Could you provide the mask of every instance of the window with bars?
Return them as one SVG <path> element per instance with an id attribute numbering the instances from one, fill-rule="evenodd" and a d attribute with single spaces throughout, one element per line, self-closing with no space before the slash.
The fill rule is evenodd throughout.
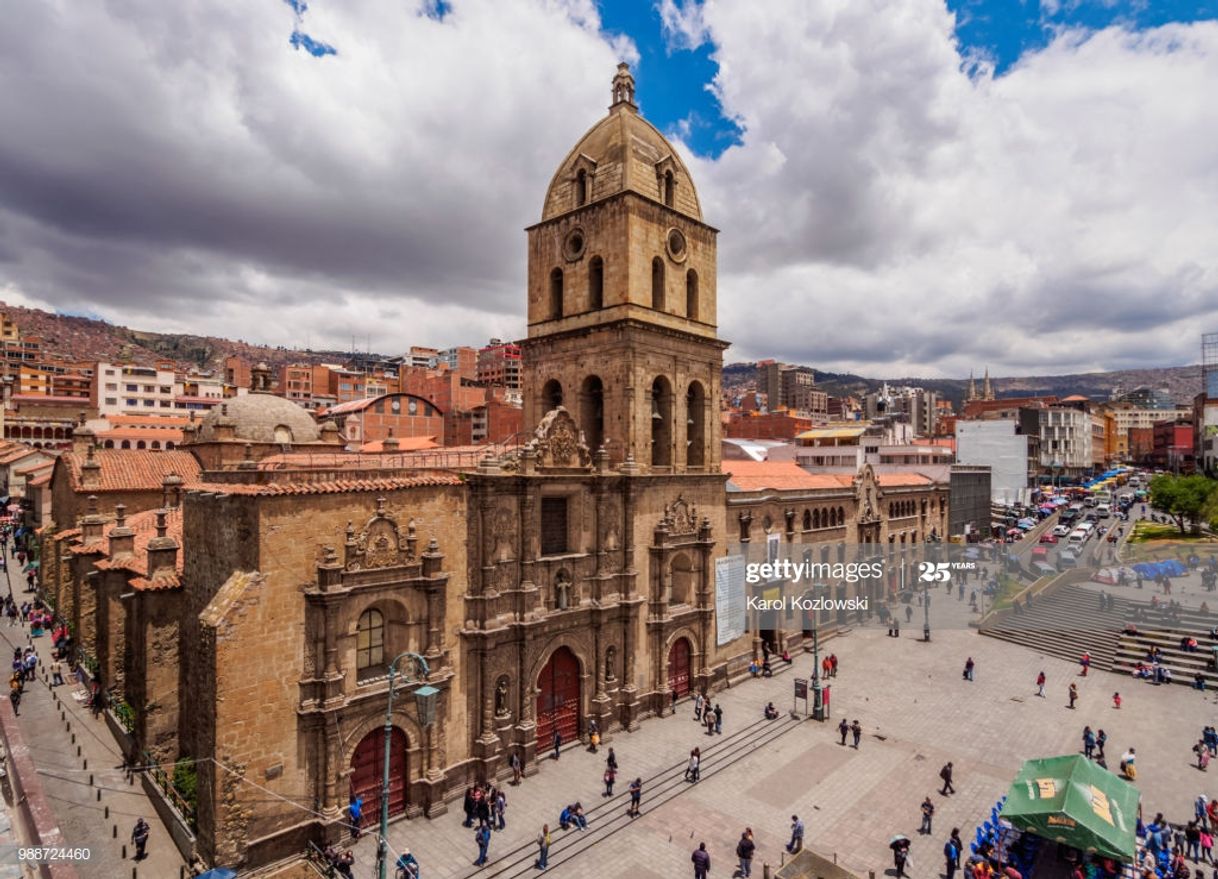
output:
<path id="1" fill-rule="evenodd" d="M 541 552 L 543 556 L 565 554 L 568 550 L 568 499 L 564 497 L 541 498 Z"/>

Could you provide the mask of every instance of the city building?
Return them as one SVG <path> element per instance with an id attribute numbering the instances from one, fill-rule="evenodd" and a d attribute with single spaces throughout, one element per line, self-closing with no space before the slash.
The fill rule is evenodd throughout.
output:
<path id="1" fill-rule="evenodd" d="M 637 111 L 633 77 L 623 63 L 612 81 L 612 107 L 561 160 L 546 193 L 541 219 L 527 229 L 527 337 L 520 345 L 524 443 L 369 455 L 342 452 L 340 424 L 314 421 L 299 405 L 270 393 L 269 370 L 252 369 L 250 393 L 230 399 L 186 427 L 181 448 L 170 452 L 97 450 L 95 434 L 82 426 L 52 476 L 53 522 L 46 526 L 44 585 L 77 634 L 85 668 L 131 714 L 129 758 L 165 762 L 197 758 L 195 843 L 204 861 L 251 869 L 348 835 L 344 807 L 359 795 L 369 817 L 379 814 L 382 766 L 390 765 L 389 813 L 395 820 L 438 816 L 474 781 L 504 778 L 512 754 L 531 775 L 557 732 L 566 742 L 587 741 L 593 720 L 606 741 L 669 709 L 674 699 L 724 687 L 760 654 L 763 635 L 775 649 L 798 646 L 807 633 L 796 626 L 763 632 L 728 610 L 745 600 L 746 584 L 729 571 L 784 543 L 839 556 L 848 542 L 910 546 L 945 536 L 949 519 L 948 484 L 925 475 L 863 466 L 841 474 L 742 472 L 740 462 L 721 462 L 722 339 L 717 335 L 717 231 L 704 220 L 697 192 L 680 155 Z M 387 664 L 405 651 L 425 657 L 430 675 L 402 680 L 387 719 Z M 837 597 L 892 595 L 891 583 L 847 586 Z"/>
<path id="2" fill-rule="evenodd" d="M 1152 429 L 1152 446 L 1150 462 L 1153 466 L 1175 473 L 1190 473 L 1195 469 L 1194 444 L 1194 423 L 1190 418 L 1180 417 L 1157 422 Z"/>
<path id="3" fill-rule="evenodd" d="M 464 378 L 471 379 L 477 379 L 478 360 L 479 352 L 477 348 L 461 346 L 447 349 L 440 351 L 436 357 L 436 366 L 444 366 L 450 371 Z"/>
<path id="4" fill-rule="evenodd" d="M 1032 454 L 1030 442 L 1035 435 L 1028 431 L 1029 426 L 1039 430 L 1039 425 L 1029 425 L 1026 416 L 1022 423 L 1016 419 L 961 419 L 956 422 L 956 458 L 958 464 L 988 468 L 990 475 L 990 501 L 1007 504 L 1025 500 L 1031 483 L 1029 465 Z M 989 532 L 989 513 L 975 525 L 987 536 Z"/>
<path id="5" fill-rule="evenodd" d="M 90 404 L 102 415 L 129 413 L 151 413 L 173 411 L 176 394 L 177 378 L 172 364 L 149 366 L 98 362 L 95 373 L 95 384 Z"/>
<path id="6" fill-rule="evenodd" d="M 489 343 L 478 351 L 476 378 L 478 382 L 488 386 L 508 388 L 515 391 L 521 388 L 522 373 L 521 358 L 521 347 L 517 344 L 492 338 Z"/>
<path id="7" fill-rule="evenodd" d="M 443 412 L 427 400 L 410 394 L 395 393 L 361 400 L 349 401 L 323 411 L 321 415 L 322 419 L 332 419 L 340 428 L 343 440 L 349 449 L 356 450 L 366 443 L 383 441 L 392 437 L 398 439 L 428 437 L 442 443 L 444 438 L 445 420 Z"/>

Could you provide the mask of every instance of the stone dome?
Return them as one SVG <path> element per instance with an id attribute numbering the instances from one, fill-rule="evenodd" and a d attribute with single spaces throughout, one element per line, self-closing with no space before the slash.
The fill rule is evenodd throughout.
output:
<path id="1" fill-rule="evenodd" d="M 197 442 L 217 441 L 216 426 L 226 424 L 233 426 L 235 440 L 258 443 L 314 443 L 320 441 L 320 428 L 308 412 L 297 404 L 278 396 L 261 393 L 252 393 L 226 400 L 221 406 L 213 408 L 201 421 Z"/>
<path id="2" fill-rule="evenodd" d="M 567 155 L 552 178 L 544 203 L 542 217 L 544 221 L 624 191 L 631 191 L 670 207 L 701 222 L 702 217 L 697 194 L 687 169 L 674 148 L 660 132 L 640 115 L 634 100 L 634 81 L 626 64 L 619 64 L 613 83 L 613 101 L 608 114 L 591 128 Z"/>

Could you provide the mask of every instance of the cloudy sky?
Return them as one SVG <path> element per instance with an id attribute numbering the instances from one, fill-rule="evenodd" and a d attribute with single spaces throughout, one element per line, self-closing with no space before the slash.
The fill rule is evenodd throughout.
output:
<path id="1" fill-rule="evenodd" d="M 987 366 L 997 375 L 1196 363 L 1201 332 L 1218 329 L 1218 0 L 605 0 L 310 0 L 163 2 L 159 0 L 44 0 L 8 5 L 0 32 L 0 300 L 105 318 L 143 329 L 201 332 L 273 344 L 401 351 L 411 344 L 450 345 L 523 335 L 525 226 L 539 219 L 545 186 L 567 149 L 604 112 L 616 61 L 634 63 L 642 112 L 675 140 L 691 166 L 708 221 L 720 228 L 720 329 L 735 360 L 767 356 L 876 375 L 960 376 Z"/>

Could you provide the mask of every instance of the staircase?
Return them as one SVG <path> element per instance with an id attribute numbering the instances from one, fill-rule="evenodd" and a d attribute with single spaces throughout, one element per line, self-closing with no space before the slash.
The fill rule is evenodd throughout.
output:
<path id="1" fill-rule="evenodd" d="M 1099 611 L 1099 594 L 1069 583 L 1060 584 L 1033 600 L 1031 610 L 1016 613 L 1007 611 L 999 618 L 981 628 L 982 634 L 1031 648 L 1040 652 L 1077 663 L 1084 651 L 1090 651 L 1093 668 L 1113 670 L 1125 617 L 1123 602 L 1118 598 L 1115 611 Z"/>
<path id="2" fill-rule="evenodd" d="M 1160 664 L 1172 671 L 1173 682 L 1193 686 L 1196 673 L 1202 674 L 1208 688 L 1218 687 L 1218 672 L 1210 667 L 1211 648 L 1216 642 L 1210 638 L 1210 630 L 1218 624 L 1218 618 L 1213 613 L 1203 614 L 1196 609 L 1181 607 L 1177 616 L 1169 618 L 1162 611 L 1151 608 L 1148 602 L 1122 601 L 1118 604 L 1126 621 L 1137 627 L 1137 634 L 1121 634 L 1115 660 L 1115 671 L 1130 672 L 1140 661 L 1148 664 L 1147 653 L 1151 647 L 1158 647 L 1162 654 Z M 1180 646 L 1181 640 L 1189 635 L 1198 641 L 1197 652 L 1184 651 Z M 1135 619 L 1134 610 L 1140 611 L 1140 616 Z"/>

